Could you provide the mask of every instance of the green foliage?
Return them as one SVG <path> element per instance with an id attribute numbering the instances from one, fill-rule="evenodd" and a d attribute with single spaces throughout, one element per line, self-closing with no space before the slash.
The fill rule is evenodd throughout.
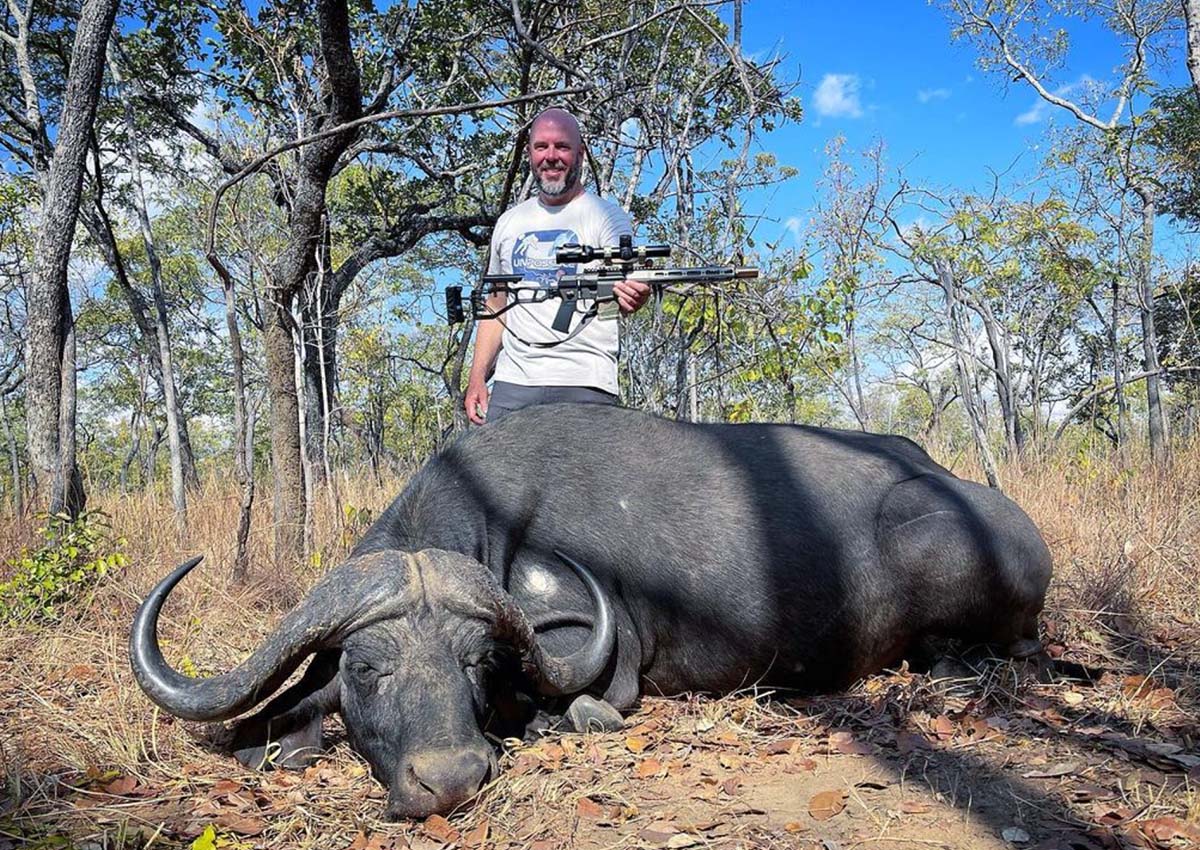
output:
<path id="1" fill-rule="evenodd" d="M 24 552 L 18 557 L 7 562 L 12 577 L 0 585 L 0 621 L 34 621 L 53 622 L 61 618 L 64 606 L 79 598 L 98 583 L 110 571 L 124 567 L 129 562 L 121 550 L 128 542 L 122 537 L 114 535 L 106 515 L 99 511 L 89 511 L 72 520 L 65 515 L 45 516 L 45 524 L 37 530 L 42 541 L 38 547 Z"/>

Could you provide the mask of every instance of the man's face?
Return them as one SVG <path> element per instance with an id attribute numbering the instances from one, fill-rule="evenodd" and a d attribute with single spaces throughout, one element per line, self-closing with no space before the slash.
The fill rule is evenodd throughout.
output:
<path id="1" fill-rule="evenodd" d="M 542 195 L 548 198 L 558 198 L 568 194 L 579 185 L 582 155 L 582 146 L 577 132 L 567 122 L 551 119 L 537 121 L 530 132 L 530 166 L 537 188 Z"/>

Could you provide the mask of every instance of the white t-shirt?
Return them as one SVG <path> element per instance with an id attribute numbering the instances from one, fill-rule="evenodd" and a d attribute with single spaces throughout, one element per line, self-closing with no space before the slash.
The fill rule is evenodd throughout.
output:
<path id="1" fill-rule="evenodd" d="M 617 394 L 618 322 L 615 302 L 602 304 L 599 312 L 580 333 L 564 343 L 546 349 L 527 344 L 560 340 L 576 329 L 589 302 L 580 302 L 566 334 L 553 330 L 552 325 L 563 301 L 550 297 L 538 304 L 520 304 L 502 315 L 505 329 L 494 375 L 496 380 L 531 386 L 589 386 Z M 572 243 L 600 247 L 618 244 L 620 235 L 633 234 L 629 216 L 613 202 L 585 192 L 562 206 L 548 206 L 535 196 L 502 213 L 492 235 L 488 274 L 521 275 L 526 284 L 549 286 L 559 275 L 577 272 L 577 267 L 557 265 L 554 255 L 559 246 Z"/>

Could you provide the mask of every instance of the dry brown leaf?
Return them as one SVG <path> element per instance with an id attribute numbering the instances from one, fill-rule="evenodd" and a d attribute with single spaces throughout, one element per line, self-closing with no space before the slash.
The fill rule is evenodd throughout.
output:
<path id="1" fill-rule="evenodd" d="M 1155 841 L 1166 844 L 1179 839 L 1191 841 L 1200 841 L 1200 826 L 1185 821 L 1173 816 L 1166 816 L 1139 822 L 1139 826 L 1146 835 Z"/>
<path id="2" fill-rule="evenodd" d="M 124 776 L 111 781 L 101 787 L 105 793 L 116 796 L 122 796 L 130 794 L 137 786 L 137 780 L 129 776 Z"/>
<path id="3" fill-rule="evenodd" d="M 1124 822 L 1133 816 L 1133 812 L 1130 808 L 1123 806 L 1114 806 L 1106 804 L 1097 804 L 1092 808 L 1094 821 L 1102 826 L 1111 827 Z"/>
<path id="4" fill-rule="evenodd" d="M 785 773 L 795 773 L 812 771 L 817 768 L 817 762 L 810 758 L 805 758 L 793 763 L 786 763 L 783 769 Z"/>
<path id="5" fill-rule="evenodd" d="M 947 715 L 939 715 L 933 722 L 933 730 L 936 736 L 941 740 L 948 740 L 954 736 L 956 728 L 954 723 Z"/>
<path id="6" fill-rule="evenodd" d="M 644 779 L 654 777 L 665 771 L 663 765 L 660 761 L 652 758 L 648 758 L 638 763 L 635 771 L 636 777 Z"/>
<path id="7" fill-rule="evenodd" d="M 739 792 L 741 784 L 741 779 L 737 777 L 732 777 L 721 783 L 721 788 L 728 796 L 736 796 Z"/>
<path id="8" fill-rule="evenodd" d="M 470 848 L 483 847 L 488 838 L 489 828 L 489 821 L 485 819 L 463 837 L 463 845 Z"/>
<path id="9" fill-rule="evenodd" d="M 791 738 L 775 741 L 768 745 L 763 752 L 767 755 L 775 755 L 790 754 L 799 743 L 799 739 Z"/>
<path id="10" fill-rule="evenodd" d="M 261 834 L 266 828 L 266 822 L 262 819 L 233 812 L 226 812 L 219 815 L 216 819 L 217 825 L 243 836 L 255 836 Z"/>
<path id="11" fill-rule="evenodd" d="M 810 816 L 819 821 L 827 820 L 839 814 L 844 808 L 847 795 L 846 790 L 831 790 L 818 793 L 810 799 L 808 808 Z"/>
<path id="12" fill-rule="evenodd" d="M 576 810 L 579 817 L 590 820 L 600 820 L 607 816 L 607 809 L 589 798 L 583 797 L 578 800 Z"/>
<path id="13" fill-rule="evenodd" d="M 422 830 L 428 835 L 434 839 L 448 843 L 461 841 L 461 834 L 446 818 L 440 815 L 435 814 L 428 817 L 422 824 Z"/>
<path id="14" fill-rule="evenodd" d="M 784 830 L 790 834 L 797 834 L 806 831 L 807 827 L 802 823 L 795 821 L 791 821 L 784 824 Z"/>
<path id="15" fill-rule="evenodd" d="M 229 779 L 221 779 L 215 783 L 212 789 L 212 793 L 216 795 L 228 794 L 242 790 L 244 786 L 240 782 Z"/>
<path id="16" fill-rule="evenodd" d="M 911 800 L 903 800 L 900 805 L 900 811 L 907 814 L 920 814 L 929 812 L 933 809 L 930 804 L 921 801 Z"/>
<path id="17" fill-rule="evenodd" d="M 648 743 L 645 739 L 637 736 L 628 736 L 625 741 L 625 747 L 631 752 L 636 753 L 640 753 L 646 750 Z"/>

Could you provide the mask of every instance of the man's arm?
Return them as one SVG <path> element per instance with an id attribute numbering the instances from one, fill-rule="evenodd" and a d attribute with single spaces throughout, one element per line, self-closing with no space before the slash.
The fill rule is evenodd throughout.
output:
<path id="1" fill-rule="evenodd" d="M 622 315 L 629 315 L 642 307 L 648 299 L 652 288 L 644 282 L 633 280 L 623 280 L 614 285 L 613 291 Z M 603 246 L 616 245 L 622 235 L 633 235 L 632 222 L 627 212 L 614 204 L 612 208 L 614 212 L 610 216 L 605 233 L 600 242 Z"/>
<path id="2" fill-rule="evenodd" d="M 475 346 L 464 403 L 469 420 L 478 426 L 485 423 L 489 400 L 489 394 L 486 383 L 494 368 L 496 359 L 502 347 L 503 327 L 499 319 L 482 319 L 477 322 Z M 487 308 L 494 312 L 504 308 L 507 299 L 503 293 L 495 293 L 487 298 Z"/>

